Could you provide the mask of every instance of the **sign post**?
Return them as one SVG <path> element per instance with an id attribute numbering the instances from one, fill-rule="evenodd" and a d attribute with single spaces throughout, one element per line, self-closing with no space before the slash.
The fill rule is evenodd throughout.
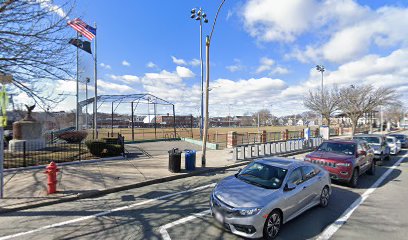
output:
<path id="1" fill-rule="evenodd" d="M 1 89 L 0 96 L 0 106 L 2 115 L 0 117 L 0 199 L 3 199 L 4 195 L 4 129 L 3 129 L 7 124 L 7 112 L 8 98 L 7 94 L 5 90 L 5 84 L 7 84 L 11 83 L 13 79 L 11 75 L 4 75 L 0 74 L 0 83 L 3 84 L 2 91 Z"/>

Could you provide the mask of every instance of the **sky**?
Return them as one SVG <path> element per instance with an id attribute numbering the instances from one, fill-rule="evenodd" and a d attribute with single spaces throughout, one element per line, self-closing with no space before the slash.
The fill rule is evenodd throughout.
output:
<path id="1" fill-rule="evenodd" d="M 276 117 L 306 111 L 301 99 L 309 90 L 318 88 L 321 83 L 321 74 L 314 68 L 318 63 L 325 66 L 324 87 L 347 86 L 354 84 L 372 84 L 377 87 L 394 87 L 398 92 L 402 101 L 407 104 L 408 75 L 408 1 L 398 0 L 293 0 L 289 1 L 267 0 L 226 0 L 216 23 L 210 49 L 210 116 L 241 115 L 267 108 Z M 124 0 L 111 1 L 105 0 L 77 0 L 77 6 L 70 18 L 79 17 L 89 24 L 97 23 L 98 87 L 99 94 L 120 94 L 149 93 L 174 103 L 177 114 L 198 116 L 200 107 L 200 48 L 199 21 L 190 18 L 190 10 L 195 7 L 202 7 L 210 23 L 203 25 L 203 38 L 210 33 L 216 12 L 222 0 L 179 0 L 175 1 L 155 0 L 144 1 Z M 80 56 L 81 78 L 89 77 L 93 80 L 93 60 L 87 53 L 82 52 Z M 55 81 L 55 93 L 75 94 L 75 81 Z M 68 110 L 75 108 L 75 97 L 69 96 L 53 110 Z M 80 99 L 85 99 L 84 88 L 81 84 Z M 117 110 L 128 114 L 126 107 Z M 101 110 L 107 111 L 111 108 L 105 105 Z M 88 96 L 93 97 L 92 86 Z"/>

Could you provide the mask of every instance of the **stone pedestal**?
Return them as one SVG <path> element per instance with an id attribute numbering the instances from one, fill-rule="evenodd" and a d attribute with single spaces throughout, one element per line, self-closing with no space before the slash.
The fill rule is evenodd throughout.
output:
<path id="1" fill-rule="evenodd" d="M 42 124 L 33 120 L 24 120 L 13 123 L 13 139 L 9 143 L 9 151 L 30 151 L 37 150 L 41 149 L 45 147 L 45 141 L 42 137 Z"/>
<path id="2" fill-rule="evenodd" d="M 45 148 L 46 144 L 44 139 L 23 140 L 14 140 L 14 139 L 9 141 L 9 151 L 15 152 L 32 151 L 33 151 Z"/>

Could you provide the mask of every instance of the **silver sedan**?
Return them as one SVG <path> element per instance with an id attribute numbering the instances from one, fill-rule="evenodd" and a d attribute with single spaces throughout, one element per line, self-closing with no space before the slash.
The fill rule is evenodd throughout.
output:
<path id="1" fill-rule="evenodd" d="M 242 170 L 233 176 L 226 177 L 218 183 L 212 192 L 210 200 L 211 212 L 215 219 L 221 223 L 225 228 L 235 234 L 248 238 L 255 238 L 274 239 L 278 234 L 282 225 L 309 209 L 317 205 L 324 207 L 328 205 L 329 199 L 331 192 L 331 184 L 328 172 L 319 166 L 306 162 L 290 159 L 273 157 L 273 158 L 256 160 L 248 165 Z"/>

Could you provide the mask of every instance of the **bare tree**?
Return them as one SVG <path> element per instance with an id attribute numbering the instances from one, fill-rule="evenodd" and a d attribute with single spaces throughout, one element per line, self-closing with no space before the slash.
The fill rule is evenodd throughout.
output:
<path id="1" fill-rule="evenodd" d="M 391 122 L 396 124 L 401 121 L 404 117 L 405 111 L 406 110 L 403 105 L 402 103 L 397 103 L 390 105 L 385 111 L 385 119 Z"/>
<path id="2" fill-rule="evenodd" d="M 262 109 L 252 115 L 252 117 L 256 124 L 257 126 L 258 120 L 258 115 L 259 117 L 259 121 L 261 126 L 265 126 L 269 124 L 272 119 L 272 115 L 269 110 L 265 109 Z"/>
<path id="3" fill-rule="evenodd" d="M 52 81 L 72 79 L 73 60 L 75 47 L 68 47 L 68 36 L 73 34 L 72 30 L 68 33 L 67 20 L 66 16 L 73 10 L 73 5 L 67 0 L 59 6 L 53 5 L 52 1 L 42 0 L 5 0 L 0 2 L 0 73 L 13 76 L 13 90 L 17 90 L 24 91 L 29 96 L 43 109 L 51 104 L 59 101 L 58 97 L 53 96 L 50 87 L 54 85 Z"/>
<path id="4" fill-rule="evenodd" d="M 364 85 L 356 86 L 352 85 L 349 87 L 345 87 L 339 90 L 339 96 L 340 101 L 339 105 L 339 109 L 350 118 L 352 125 L 352 135 L 354 135 L 358 121 L 365 113 L 369 113 L 380 106 L 386 106 L 393 103 L 397 102 L 397 97 L 394 90 L 390 88 L 375 88 L 371 85 Z"/>
<path id="5" fill-rule="evenodd" d="M 337 87 L 330 88 L 332 89 L 325 88 L 323 92 L 323 97 L 322 95 L 322 91 L 319 89 L 314 90 L 310 90 L 308 95 L 305 97 L 303 102 L 305 107 L 323 116 L 323 118 L 327 121 L 327 125 L 330 126 L 330 119 L 333 115 L 338 109 L 340 99 L 339 98 L 338 91 Z"/>

